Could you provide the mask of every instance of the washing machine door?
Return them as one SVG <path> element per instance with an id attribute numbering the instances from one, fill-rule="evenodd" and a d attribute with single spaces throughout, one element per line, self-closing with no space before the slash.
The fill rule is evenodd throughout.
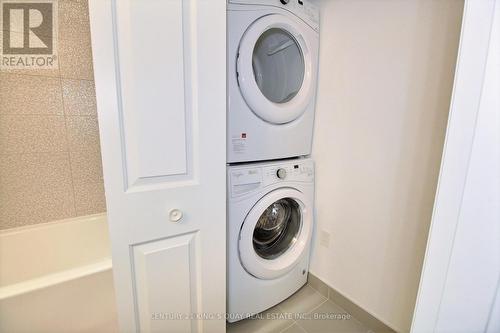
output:
<path id="1" fill-rule="evenodd" d="M 305 24 L 279 14 L 271 14 L 258 19 L 247 29 L 240 42 L 237 64 L 238 81 L 241 92 L 247 104 L 256 115 L 265 121 L 275 124 L 283 124 L 293 121 L 302 115 L 309 104 L 314 92 L 312 57 L 305 34 L 300 33 L 301 29 L 309 29 Z"/>
<path id="2" fill-rule="evenodd" d="M 247 216 L 240 231 L 239 252 L 241 262 L 246 271 L 259 279 L 272 279 L 277 278 L 289 272 L 298 262 L 307 251 L 312 231 L 312 205 L 300 191 L 289 188 L 284 188 L 270 192 L 255 204 Z"/>

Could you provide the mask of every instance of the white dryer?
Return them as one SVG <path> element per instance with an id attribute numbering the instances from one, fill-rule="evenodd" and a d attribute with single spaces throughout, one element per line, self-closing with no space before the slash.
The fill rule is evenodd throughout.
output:
<path id="1" fill-rule="evenodd" d="M 311 151 L 317 81 L 319 40 L 319 10 L 310 0 L 229 0 L 228 9 L 228 136 L 228 163 L 267 160 L 309 155 Z"/>
<path id="2" fill-rule="evenodd" d="M 245 165 L 228 166 L 228 232 L 227 301 L 228 321 L 233 322 L 263 311 L 279 303 L 290 296 L 306 283 L 308 270 L 310 245 L 313 228 L 314 169 L 312 159 L 295 159 L 281 162 L 254 163 Z"/>

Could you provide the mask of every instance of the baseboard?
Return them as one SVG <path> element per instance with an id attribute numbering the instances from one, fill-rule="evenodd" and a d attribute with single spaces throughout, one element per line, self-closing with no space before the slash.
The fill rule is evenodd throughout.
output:
<path id="1" fill-rule="evenodd" d="M 395 333 L 395 331 L 378 319 L 331 287 L 314 275 L 310 273 L 308 275 L 308 284 L 314 289 L 341 307 L 347 312 L 360 321 L 364 325 L 375 333 Z"/>

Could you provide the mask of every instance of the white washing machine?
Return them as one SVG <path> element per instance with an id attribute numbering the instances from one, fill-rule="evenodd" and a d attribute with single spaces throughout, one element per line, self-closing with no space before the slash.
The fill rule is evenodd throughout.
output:
<path id="1" fill-rule="evenodd" d="M 279 303 L 290 296 L 306 283 L 308 268 L 311 237 L 313 229 L 314 171 L 313 160 L 304 158 L 277 162 L 256 163 L 244 165 L 228 166 L 228 228 L 227 301 L 228 321 L 233 322 L 263 311 Z"/>
<path id="2" fill-rule="evenodd" d="M 319 40 L 319 9 L 309 0 L 229 0 L 227 16 L 228 20 L 228 123 L 228 163 L 268 160 L 309 155 L 311 151 L 317 81 Z"/>

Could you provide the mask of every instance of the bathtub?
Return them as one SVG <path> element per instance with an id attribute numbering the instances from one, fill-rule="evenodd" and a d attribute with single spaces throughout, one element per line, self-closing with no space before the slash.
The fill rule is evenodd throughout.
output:
<path id="1" fill-rule="evenodd" d="M 97 332 L 110 333 L 118 331 L 112 275 L 109 240 L 105 213 L 43 224 L 0 231 L 0 332 L 60 333 L 83 332 Z"/>

